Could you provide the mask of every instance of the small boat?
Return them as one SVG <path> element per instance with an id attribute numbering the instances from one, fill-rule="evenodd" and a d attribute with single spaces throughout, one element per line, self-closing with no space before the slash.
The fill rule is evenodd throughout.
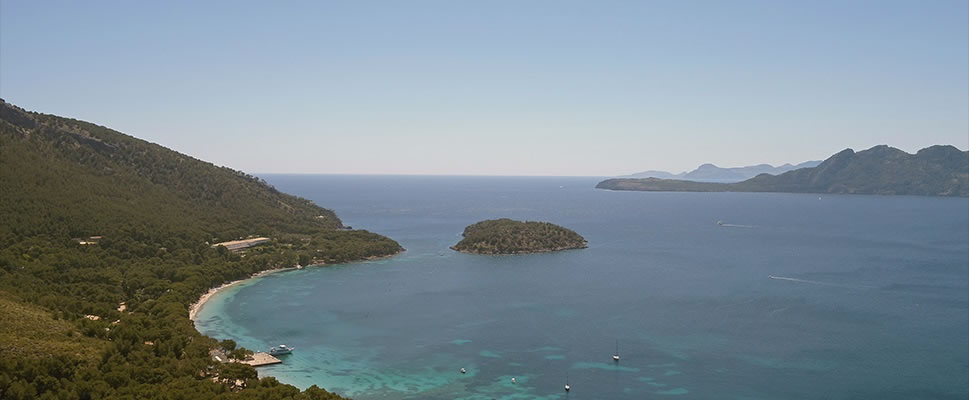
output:
<path id="1" fill-rule="evenodd" d="M 467 373 L 466 369 L 462 367 L 460 370 L 460 371 L 462 374 L 466 374 Z"/>
<path id="2" fill-rule="evenodd" d="M 269 350 L 269 354 L 275 356 L 289 354 L 294 350 L 294 348 L 286 346 L 285 344 L 282 344 L 277 347 L 273 347 Z"/>
<path id="3" fill-rule="evenodd" d="M 617 363 L 620 361 L 620 357 L 618 349 L 618 340 L 616 340 L 616 350 L 613 356 L 612 357 L 613 361 Z"/>
<path id="4" fill-rule="evenodd" d="M 515 377 L 512 377 L 511 379 L 511 383 L 517 383 L 517 381 Z"/>
<path id="5" fill-rule="evenodd" d="M 570 391 L 571 387 L 568 380 L 568 374 L 567 376 L 566 383 L 564 387 L 565 391 L 568 392 Z"/>
<path id="6" fill-rule="evenodd" d="M 718 220 L 717 223 L 717 225 L 722 226 L 724 225 L 724 222 L 722 220 Z"/>

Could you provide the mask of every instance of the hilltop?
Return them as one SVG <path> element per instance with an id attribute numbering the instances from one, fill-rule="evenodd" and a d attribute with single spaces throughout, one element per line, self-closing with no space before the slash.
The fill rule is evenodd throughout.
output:
<path id="1" fill-rule="evenodd" d="M 739 183 L 707 183 L 653 178 L 645 179 L 611 179 L 600 182 L 596 187 L 601 189 L 651 191 L 752 192 L 774 192 L 899 195 L 946 196 L 969 197 L 969 152 L 961 151 L 953 146 L 938 145 L 925 148 L 913 155 L 885 145 L 858 152 L 848 148 L 828 158 L 816 167 L 799 169 L 776 175 L 762 174 Z"/>
<path id="2" fill-rule="evenodd" d="M 235 347 L 198 334 L 188 317 L 188 306 L 209 288 L 262 271 L 296 264 L 337 263 L 395 254 L 403 249 L 395 241 L 372 232 L 346 229 L 335 213 L 302 198 L 282 193 L 258 178 L 226 167 L 220 167 L 93 123 L 27 111 L 0 100 L 0 273 L 0 307 L 9 312 L 0 313 L 0 336 L 20 339 L 0 347 L 0 398 L 30 398 L 45 395 L 61 398 L 158 398 L 159 393 L 180 393 L 179 398 L 265 398 L 334 399 L 340 397 L 314 387 L 304 392 L 269 378 L 259 379 L 251 366 L 214 362 L 208 352 L 217 347 Z M 259 246 L 233 251 L 212 243 L 261 236 Z"/>
<path id="3" fill-rule="evenodd" d="M 572 230 L 548 222 L 527 221 L 523 222 L 504 218 L 500 219 L 481 221 L 466 227 L 463 233 L 463 239 L 451 248 L 457 251 L 478 254 L 523 254 L 585 248 L 587 243 L 584 238 Z"/>
<path id="4" fill-rule="evenodd" d="M 253 232 L 300 231 L 342 228 L 342 223 L 333 211 L 318 206 L 307 200 L 280 192 L 260 179 L 225 167 L 220 167 L 136 138 L 87 122 L 26 111 L 4 102 L 0 106 L 3 174 L 0 183 L 6 188 L 0 211 L 2 215 L 16 217 L 13 221 L 7 220 L 0 229 L 0 244 L 7 246 L 19 236 L 103 234 L 110 237 L 137 229 L 143 235 L 172 230 L 171 221 L 179 221 L 178 231 L 190 234 L 192 240 L 231 240 Z M 55 210 L 50 214 L 39 210 Z"/>

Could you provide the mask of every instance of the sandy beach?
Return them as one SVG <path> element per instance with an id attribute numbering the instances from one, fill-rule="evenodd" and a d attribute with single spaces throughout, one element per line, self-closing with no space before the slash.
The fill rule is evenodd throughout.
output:
<path id="1" fill-rule="evenodd" d="M 211 289 L 200 297 L 197 301 L 190 306 L 189 311 L 189 317 L 194 323 L 195 317 L 204 304 L 213 296 L 220 291 L 237 284 L 248 280 L 268 275 L 274 273 L 303 268 L 304 267 L 292 267 L 279 268 L 267 270 L 254 274 L 248 278 L 232 281 Z M 380 256 L 366 257 L 365 259 L 354 262 L 363 262 L 374 261 L 391 258 L 405 251 L 402 249 L 396 253 L 384 256 Z M 327 265 L 323 260 L 313 260 L 309 267 L 317 267 Z"/>
<path id="2" fill-rule="evenodd" d="M 240 283 L 248 280 L 265 276 L 274 273 L 297 269 L 296 267 L 288 267 L 282 268 L 272 269 L 253 274 L 252 276 L 243 279 L 232 281 L 211 289 L 200 297 L 197 301 L 190 306 L 189 311 L 189 318 L 194 322 L 196 316 L 198 312 L 210 298 L 220 291 Z"/>

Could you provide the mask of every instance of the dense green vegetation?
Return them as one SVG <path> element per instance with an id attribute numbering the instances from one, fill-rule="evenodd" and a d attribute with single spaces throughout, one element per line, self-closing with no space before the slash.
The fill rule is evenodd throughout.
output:
<path id="1" fill-rule="evenodd" d="M 526 221 L 516 221 L 509 219 L 484 220 L 466 227 L 463 233 L 464 238 L 451 248 L 458 251 L 479 254 L 520 254 L 585 248 L 587 243 L 584 238 L 572 230 L 546 222 Z"/>
<path id="2" fill-rule="evenodd" d="M 837 153 L 816 167 L 799 169 L 774 176 L 763 174 L 742 182 L 734 183 L 707 183 L 653 178 L 645 179 L 611 179 L 600 182 L 596 188 L 619 190 L 722 192 L 781 192 L 804 193 L 859 194 L 946 196 L 969 197 L 969 152 L 960 151 L 952 146 L 932 146 L 911 154 L 883 145 L 856 153 L 850 149 Z"/>
<path id="3" fill-rule="evenodd" d="M 208 351 L 228 345 L 198 334 L 188 316 L 188 306 L 211 287 L 268 269 L 316 262 L 335 263 L 392 255 L 402 250 L 395 241 L 371 232 L 346 230 L 335 214 L 304 199 L 281 193 L 257 178 L 223 167 L 219 167 L 90 123 L 25 111 L 0 101 L 0 297 L 0 399 L 335 399 L 340 397 L 315 387 L 303 392 L 270 378 L 259 379 L 251 367 L 237 363 L 224 364 L 213 361 Z M 272 242 L 237 253 L 209 244 L 254 235 L 270 237 Z M 95 245 L 78 242 L 92 236 L 102 236 Z M 232 349 L 236 355 L 246 350 Z"/>

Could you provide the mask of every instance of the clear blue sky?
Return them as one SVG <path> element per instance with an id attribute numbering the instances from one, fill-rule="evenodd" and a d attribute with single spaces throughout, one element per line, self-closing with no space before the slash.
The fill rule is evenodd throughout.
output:
<path id="1" fill-rule="evenodd" d="M 0 97 L 27 109 L 92 121 L 215 163 L 250 172 L 538 175 L 616 175 L 648 169 L 683 171 L 708 161 L 725 166 L 820 160 L 846 147 L 861 149 L 885 143 L 910 152 L 939 142 L 969 149 L 969 1 L 898 1 L 382 1 L 186 2 L 1 0 L 0 5 Z"/>

